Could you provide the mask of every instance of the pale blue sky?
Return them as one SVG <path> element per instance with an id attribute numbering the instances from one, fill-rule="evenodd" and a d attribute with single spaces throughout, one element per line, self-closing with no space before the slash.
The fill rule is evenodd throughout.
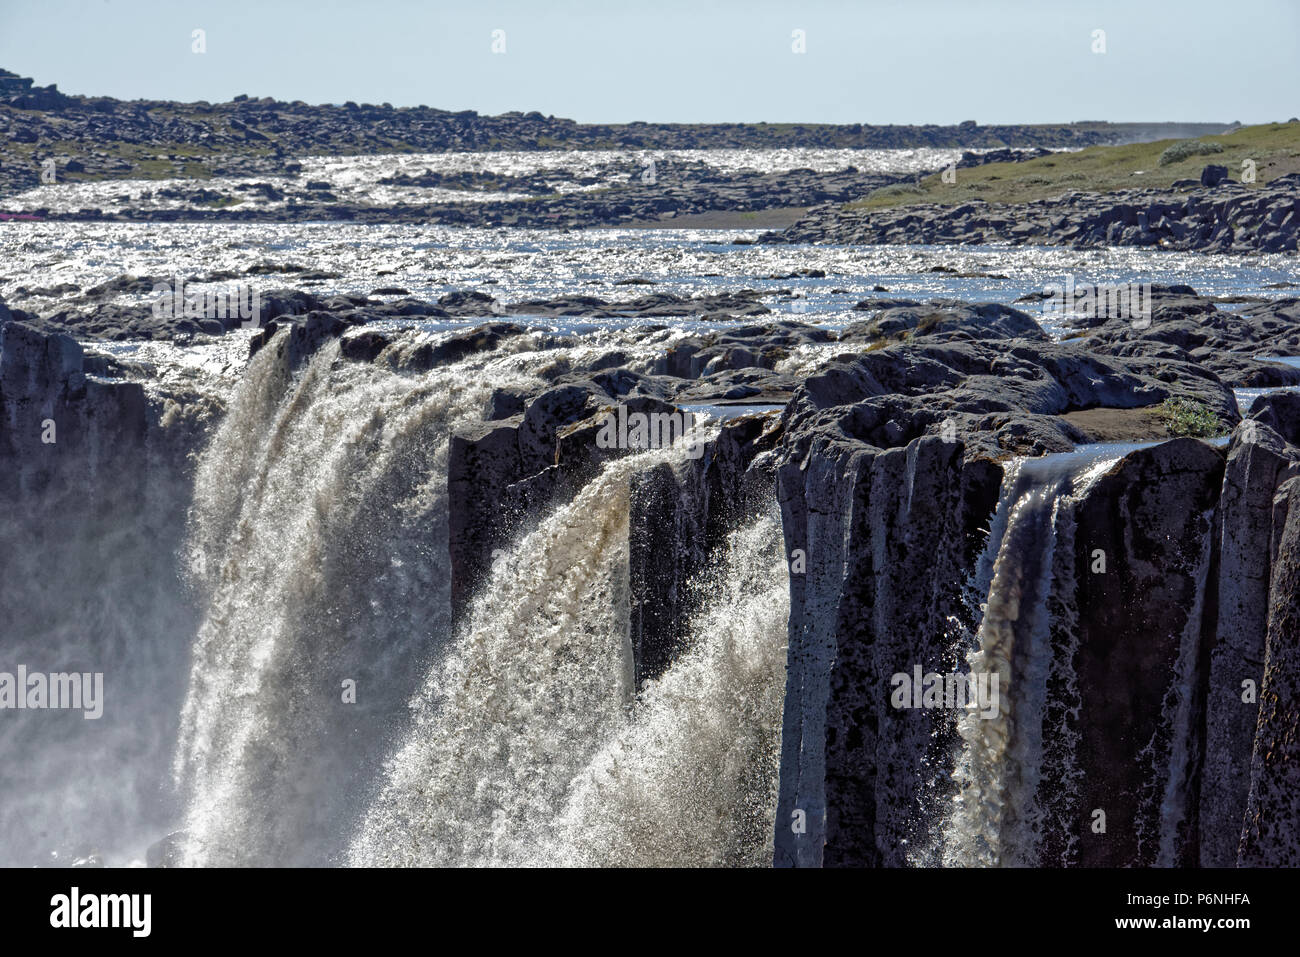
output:
<path id="1" fill-rule="evenodd" d="M 534 110 L 589 122 L 654 121 L 777 121 L 907 123 L 1190 120 L 1259 122 L 1300 115 L 1300 0 L 928 0 L 508 0 L 336 2 L 332 0 L 0 0 L 0 66 L 70 92 L 136 98 L 221 101 L 240 93 L 311 102 L 386 102 L 492 113 Z M 206 30 L 207 53 L 191 53 L 191 30 Z M 792 30 L 806 31 L 806 54 L 792 53 Z M 506 53 L 492 53 L 492 30 L 505 30 Z M 1106 53 L 1092 53 L 1095 29 L 1105 30 Z"/>

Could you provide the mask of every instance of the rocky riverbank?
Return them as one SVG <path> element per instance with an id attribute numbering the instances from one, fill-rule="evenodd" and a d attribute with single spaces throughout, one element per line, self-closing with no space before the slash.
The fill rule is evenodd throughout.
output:
<path id="1" fill-rule="evenodd" d="M 1065 245 L 1086 248 L 1137 246 L 1224 253 L 1295 253 L 1300 232 L 1300 174 L 1290 174 L 1261 187 L 1229 181 L 1226 168 L 1209 166 L 1198 183 L 1175 190 L 1128 190 L 1111 193 L 1066 192 L 1057 198 L 1019 205 L 968 203 L 955 206 L 932 204 L 911 205 L 875 211 L 825 205 L 781 232 L 766 233 L 758 241 L 776 243 L 888 244 L 893 243 L 955 244 Z"/>

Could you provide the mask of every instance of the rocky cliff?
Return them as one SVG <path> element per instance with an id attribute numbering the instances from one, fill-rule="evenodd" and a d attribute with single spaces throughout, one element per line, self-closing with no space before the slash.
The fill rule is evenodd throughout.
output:
<path id="1" fill-rule="evenodd" d="M 119 850 L 97 836 L 108 822 L 130 821 L 145 834 L 166 820 L 172 804 L 157 782 L 164 779 L 184 684 L 196 613 L 179 570 L 194 459 L 219 404 L 187 390 L 105 376 L 103 357 L 89 357 L 70 336 L 40 333 L 16 316 L 0 324 L 0 607 L 3 611 L 3 671 L 22 665 L 33 672 L 103 674 L 102 718 L 84 721 L 81 711 L 6 711 L 6 761 L 25 770 L 0 780 L 0 826 L 7 836 L 0 860 L 11 867 L 49 863 L 30 856 L 33 846 L 55 847 L 75 856 Z"/>
<path id="2" fill-rule="evenodd" d="M 627 523 L 627 624 L 636 688 L 660 676 L 677 657 L 728 532 L 762 509 L 779 506 L 788 565 L 791 613 L 773 859 L 782 866 L 900 866 L 977 862 L 1073 866 L 1282 865 L 1296 862 L 1295 720 L 1300 400 L 1288 392 L 1262 396 L 1242 419 L 1231 386 L 1296 384 L 1292 369 L 1257 361 L 1257 354 L 1294 349 L 1295 299 L 1228 313 L 1184 286 L 1155 290 L 1152 323 L 1084 322 L 1085 334 L 1056 343 L 1023 311 L 991 304 L 878 302 L 871 317 L 838 331 L 765 319 L 748 296 L 728 298 L 737 320 L 684 337 L 653 326 L 611 345 L 502 320 L 439 334 L 372 324 L 388 306 L 286 292 L 276 319 L 252 338 L 263 392 L 277 403 L 299 386 L 329 395 L 329 381 L 403 384 L 380 396 L 401 423 L 424 376 L 499 356 L 513 377 L 447 381 L 471 397 L 460 418 L 415 416 L 372 481 L 381 501 L 419 509 L 405 526 L 360 540 L 343 526 L 330 533 L 348 546 L 326 564 L 357 636 L 384 620 L 398 636 L 410 629 L 361 597 L 386 575 L 397 532 L 412 563 L 445 540 L 450 616 L 461 621 L 504 550 L 588 486 L 606 464 L 645 449 L 598 440 L 610 414 L 672 416 L 710 405 L 715 417 L 694 448 L 652 462 L 631 478 Z M 108 648 L 122 648 L 124 674 L 148 675 L 153 696 L 177 696 L 196 611 L 177 577 L 194 453 L 206 443 L 219 403 L 132 378 L 132 366 L 84 349 L 52 320 L 6 310 L 0 329 L 0 495 L 7 499 L 2 600 L 34 663 L 91 620 Z M 975 674 L 985 669 L 1008 679 L 987 717 L 949 706 L 900 707 L 890 696 L 898 674 Z M 330 645 L 329 604 L 312 620 L 299 661 L 327 672 L 339 654 L 363 669 L 374 648 Z M 1158 409 L 1197 407 L 1223 434 L 1220 444 L 1166 433 Z M 1087 448 L 1097 413 L 1128 423 L 1139 446 Z M 445 516 L 428 515 L 432 500 L 403 455 L 446 478 Z M 585 314 L 609 304 L 560 299 L 531 306 L 538 315 Z M 494 310 L 464 297 L 404 310 Z M 370 513 L 357 502 L 359 527 L 382 528 L 397 512 Z M 421 429 L 451 432 L 441 460 Z M 405 602 L 435 593 L 400 577 Z M 300 507 L 333 529 L 309 494 Z M 367 461 L 364 427 L 348 454 Z M 233 462 L 230 483 L 259 484 Z M 796 349 L 818 357 L 800 365 L 785 362 Z M 642 310 L 685 308 L 647 298 Z M 331 478 L 347 503 L 350 478 Z M 320 820 L 300 824 L 319 838 Z"/>

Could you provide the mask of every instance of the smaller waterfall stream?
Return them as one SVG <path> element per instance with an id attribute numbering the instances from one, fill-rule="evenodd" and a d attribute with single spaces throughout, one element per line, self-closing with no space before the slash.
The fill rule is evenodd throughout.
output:
<path id="1" fill-rule="evenodd" d="M 983 719 L 971 708 L 957 720 L 963 744 L 953 775 L 958 785 L 944 830 L 942 861 L 947 866 L 1037 866 L 1045 835 L 1069 850 L 1078 821 L 1065 820 L 1079 774 L 1075 759 L 1077 735 L 1069 715 L 1077 715 L 1077 689 L 1073 660 L 1079 644 L 1074 606 L 1075 574 L 1075 509 L 1094 484 L 1134 446 L 1095 446 L 1065 454 L 1013 462 L 1007 466 L 1002 492 L 975 580 L 986 596 L 975 642 L 967 657 L 971 673 L 996 674 L 1000 690 L 997 716 Z M 1161 846 L 1165 857 L 1172 854 L 1169 832 L 1181 825 L 1186 775 L 1175 765 L 1186 764 L 1190 723 L 1188 677 L 1200 624 L 1199 600 L 1186 625 L 1177 670 L 1184 678 L 1167 691 L 1166 720 L 1160 741 L 1148 745 L 1171 760 L 1168 788 L 1163 797 Z M 1208 555 L 1203 555 L 1198 569 L 1203 587 Z"/>
<path id="2" fill-rule="evenodd" d="M 777 520 L 767 517 L 733 538 L 730 555 L 694 627 L 692 647 L 634 701 L 627 601 L 629 479 L 635 472 L 685 456 L 681 447 L 630 456 L 611 463 L 569 504 L 562 506 L 495 564 L 450 655 L 433 669 L 415 704 L 416 716 L 407 740 L 390 763 L 387 779 L 351 846 L 353 865 L 453 865 L 591 863 L 765 863 L 771 826 L 788 597 Z"/>

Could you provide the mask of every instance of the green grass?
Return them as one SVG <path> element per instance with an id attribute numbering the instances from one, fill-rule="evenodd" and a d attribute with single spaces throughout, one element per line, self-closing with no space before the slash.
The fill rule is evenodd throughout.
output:
<path id="1" fill-rule="evenodd" d="M 1264 184 L 1279 176 L 1300 171 L 1300 124 L 1282 123 L 1239 128 L 1232 133 L 1201 138 L 1200 142 L 1221 148 L 1209 161 L 1203 156 L 1189 156 L 1161 165 L 1160 158 L 1169 148 L 1188 141 L 1166 140 L 1147 143 L 1094 147 L 1071 153 L 1058 153 L 1019 163 L 998 163 L 956 171 L 956 184 L 945 184 L 938 173 L 923 179 L 918 187 L 901 184 L 876 190 L 863 199 L 849 204 L 848 208 L 873 210 L 925 203 L 956 205 L 974 201 L 1009 204 L 1049 199 L 1071 190 L 1097 192 L 1146 187 L 1169 187 L 1179 179 L 1197 179 L 1206 161 L 1226 166 L 1232 179 L 1240 180 L 1243 160 L 1254 159 L 1257 169 L 1257 183 Z"/>
<path id="2" fill-rule="evenodd" d="M 1203 404 L 1191 401 L 1171 398 L 1166 400 L 1156 409 L 1156 413 L 1165 419 L 1166 426 L 1171 436 L 1212 437 L 1222 435 L 1225 431 L 1216 414 Z"/>

